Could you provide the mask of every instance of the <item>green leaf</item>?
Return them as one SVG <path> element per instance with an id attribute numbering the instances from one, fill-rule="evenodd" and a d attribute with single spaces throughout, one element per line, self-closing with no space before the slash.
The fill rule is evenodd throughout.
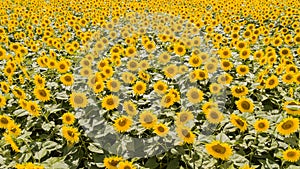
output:
<path id="1" fill-rule="evenodd" d="M 167 165 L 167 169 L 178 169 L 179 167 L 179 161 L 176 157 L 176 159 L 171 160 L 169 164 Z"/>
<path id="2" fill-rule="evenodd" d="M 156 162 L 156 157 L 150 157 L 152 158 L 148 159 L 145 165 L 145 167 L 153 169 L 151 168 L 155 168 L 159 166 L 159 163 Z"/>
<path id="3" fill-rule="evenodd" d="M 104 152 L 102 151 L 104 150 L 100 149 L 93 144 L 90 144 L 88 147 L 88 149 L 92 152 L 98 153 L 101 154 Z"/>

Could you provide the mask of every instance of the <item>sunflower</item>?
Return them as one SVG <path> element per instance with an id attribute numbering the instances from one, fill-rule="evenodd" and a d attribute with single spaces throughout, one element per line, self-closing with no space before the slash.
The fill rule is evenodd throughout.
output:
<path id="1" fill-rule="evenodd" d="M 128 131 L 132 124 L 132 119 L 126 116 L 122 116 L 120 117 L 115 120 L 114 121 L 114 127 L 116 131 L 120 132 L 124 132 Z"/>
<path id="2" fill-rule="evenodd" d="M 243 132 L 247 130 L 247 122 L 245 120 L 238 116 L 234 114 L 231 114 L 230 116 L 230 120 L 232 124 L 236 127 L 240 129 L 241 132 Z"/>
<path id="3" fill-rule="evenodd" d="M 68 126 L 63 126 L 62 129 L 62 134 L 64 138 L 69 142 L 67 143 L 74 144 L 72 143 L 77 143 L 79 140 L 80 133 L 78 132 L 77 128 L 72 127 Z"/>
<path id="4" fill-rule="evenodd" d="M 217 109 L 209 109 L 207 113 L 205 113 L 205 116 L 207 120 L 211 123 L 216 124 L 220 123 L 224 118 L 224 115 Z"/>
<path id="5" fill-rule="evenodd" d="M 135 60 L 131 60 L 127 62 L 127 69 L 131 71 L 137 71 L 139 68 L 139 63 Z"/>
<path id="6" fill-rule="evenodd" d="M 93 89 L 94 93 L 98 93 L 103 91 L 105 86 L 103 81 L 99 80 L 101 81 L 96 82 L 94 86 L 93 85 Z"/>
<path id="7" fill-rule="evenodd" d="M 226 47 L 222 48 L 221 50 L 219 50 L 218 54 L 219 52 L 220 58 L 225 59 L 226 58 L 227 59 L 231 57 L 231 52 L 230 48 Z"/>
<path id="8" fill-rule="evenodd" d="M 147 87 L 145 83 L 142 81 L 138 81 L 134 84 L 132 88 L 135 95 L 143 95 L 146 91 Z"/>
<path id="9" fill-rule="evenodd" d="M 163 94 L 166 93 L 167 89 L 168 89 L 168 85 L 163 81 L 160 80 L 158 81 L 155 83 L 154 82 L 153 88 L 155 92 L 159 94 Z"/>
<path id="10" fill-rule="evenodd" d="M 299 119 L 297 118 L 288 117 L 284 119 L 277 125 L 276 130 L 282 135 L 288 136 L 289 135 L 297 131 L 299 127 Z"/>
<path id="11" fill-rule="evenodd" d="M 206 70 L 196 69 L 195 72 L 196 77 L 194 77 L 198 80 L 204 80 L 208 78 L 208 71 L 205 69 Z"/>
<path id="12" fill-rule="evenodd" d="M 32 115 L 36 117 L 38 117 L 40 114 L 40 109 L 41 109 L 37 103 L 32 101 L 28 101 L 27 104 L 27 111 Z"/>
<path id="13" fill-rule="evenodd" d="M 8 145 L 9 143 L 10 145 L 13 150 L 13 151 L 18 152 L 20 152 L 19 148 L 15 142 L 14 141 L 10 134 L 6 133 L 3 134 L 4 138 L 4 139 Z"/>
<path id="14" fill-rule="evenodd" d="M 139 121 L 144 128 L 148 129 L 153 128 L 156 124 L 157 123 L 157 119 L 156 115 L 152 114 L 154 113 L 147 111 L 145 111 L 141 113 L 139 117 Z"/>
<path id="15" fill-rule="evenodd" d="M 202 112 L 203 110 L 204 114 L 207 114 L 210 110 L 211 109 L 218 109 L 218 104 L 214 102 L 210 101 L 205 103 L 202 105 Z"/>
<path id="16" fill-rule="evenodd" d="M 249 67 L 246 65 L 238 65 L 236 68 L 237 73 L 242 76 L 246 75 L 249 71 Z"/>
<path id="17" fill-rule="evenodd" d="M 62 120 L 63 124 L 71 125 L 75 122 L 75 118 L 74 114 L 73 114 L 69 112 L 65 113 L 64 113 L 62 117 Z"/>
<path id="18" fill-rule="evenodd" d="M 165 95 L 162 97 L 162 98 L 160 103 L 162 107 L 167 108 L 168 108 L 174 104 L 175 103 L 175 99 L 173 94 L 169 93 Z"/>
<path id="19" fill-rule="evenodd" d="M 246 98 L 242 97 L 244 98 L 241 98 L 237 101 L 235 102 L 237 106 L 237 107 L 240 111 L 244 113 L 245 112 L 247 112 L 252 113 L 254 110 L 254 105 L 252 101 L 250 99 Z"/>
<path id="20" fill-rule="evenodd" d="M 118 169 L 117 165 L 118 167 L 118 164 L 124 159 L 121 157 L 116 156 L 113 156 L 109 157 L 105 157 L 103 161 L 104 165 L 107 169 Z"/>
<path id="21" fill-rule="evenodd" d="M 85 93 L 76 92 L 72 92 L 72 94 L 70 94 L 70 100 L 69 100 L 72 107 L 75 108 L 85 108 L 87 105 L 88 101 Z"/>
<path id="22" fill-rule="evenodd" d="M 232 95 L 235 97 L 242 97 L 247 95 L 248 93 L 248 89 L 247 87 L 243 85 L 238 85 L 240 86 L 232 86 L 231 91 Z"/>
<path id="23" fill-rule="evenodd" d="M 199 89 L 195 87 L 193 87 L 189 89 L 188 90 L 186 95 L 189 101 L 190 102 L 194 104 L 201 102 L 203 99 L 203 95 L 204 95 L 202 91 Z"/>
<path id="24" fill-rule="evenodd" d="M 133 73 L 127 72 L 123 72 L 121 76 L 122 79 L 124 83 L 131 84 L 133 84 L 135 82 L 136 78 L 136 77 Z"/>
<path id="25" fill-rule="evenodd" d="M 102 101 L 102 107 L 107 110 L 112 110 L 118 107 L 119 103 L 119 98 L 117 96 L 113 95 L 108 95 L 104 97 Z"/>
<path id="26" fill-rule="evenodd" d="M 155 42 L 152 41 L 148 41 L 144 46 L 146 51 L 149 53 L 153 53 L 151 52 L 155 51 L 156 47 Z"/>
<path id="27" fill-rule="evenodd" d="M 144 71 L 140 70 L 138 73 L 138 77 L 146 82 L 150 82 L 149 81 L 151 77 L 149 74 Z"/>
<path id="28" fill-rule="evenodd" d="M 45 85 L 46 80 L 41 76 L 37 74 L 34 76 L 34 83 L 36 86 L 37 87 L 44 87 Z"/>
<path id="29" fill-rule="evenodd" d="M 210 83 L 209 89 L 212 95 L 213 94 L 219 94 L 222 88 L 222 86 L 220 84 L 216 83 L 212 83 L 211 85 Z"/>
<path id="30" fill-rule="evenodd" d="M 47 89 L 43 87 L 36 87 L 33 92 L 36 98 L 41 101 L 44 102 L 49 101 L 50 99 L 50 91 Z"/>
<path id="31" fill-rule="evenodd" d="M 240 51 L 243 49 L 247 48 L 247 43 L 243 41 L 238 41 L 236 45 L 236 48 Z"/>
<path id="32" fill-rule="evenodd" d="M 4 96 L 0 95 L 0 108 L 3 108 L 6 104 L 6 98 Z"/>
<path id="33" fill-rule="evenodd" d="M 189 121 L 193 119 L 194 119 L 194 114 L 193 116 L 192 112 L 188 111 L 182 111 L 176 114 L 176 119 L 175 124 L 179 126 L 179 125 L 183 125 Z"/>
<path id="34" fill-rule="evenodd" d="M 137 113 L 137 106 L 131 101 L 125 101 L 123 104 L 123 108 L 129 116 L 135 116 Z"/>
<path id="35" fill-rule="evenodd" d="M 12 123 L 9 124 L 7 128 L 8 134 L 13 135 L 11 136 L 17 137 L 21 134 L 22 130 L 20 129 L 20 125 L 18 125 L 12 122 Z"/>
<path id="36" fill-rule="evenodd" d="M 169 65 L 165 67 L 164 66 L 163 72 L 164 70 L 164 75 L 168 78 L 173 78 L 177 75 L 178 71 L 178 67 L 176 65 L 172 64 Z"/>
<path id="37" fill-rule="evenodd" d="M 100 60 L 97 64 L 97 67 L 100 71 L 101 69 L 102 71 L 105 66 L 109 66 L 109 61 L 106 59 L 102 59 L 104 60 Z M 87 66 L 82 66 L 85 67 L 89 67 Z M 89 66 L 91 66 L 90 64 Z"/>
<path id="38" fill-rule="evenodd" d="M 161 123 L 157 124 L 153 127 L 154 131 L 154 133 L 161 137 L 163 137 L 167 135 L 169 131 L 169 129 L 165 124 Z"/>
<path id="39" fill-rule="evenodd" d="M 186 143 L 191 144 L 195 142 L 195 138 L 196 136 L 188 127 L 182 126 L 177 126 L 176 131 L 180 139 L 181 139 Z"/>
<path id="40" fill-rule="evenodd" d="M 13 75 L 15 70 L 13 70 L 15 69 L 10 66 L 5 66 L 5 69 L 4 67 L 3 71 L 6 77 L 7 76 L 8 77 Z"/>
<path id="41" fill-rule="evenodd" d="M 286 161 L 293 162 L 297 162 L 300 158 L 300 150 L 289 148 L 283 152 L 283 159 Z"/>
<path id="42" fill-rule="evenodd" d="M 292 72 L 288 73 L 285 73 L 282 77 L 282 81 L 287 84 L 290 84 L 294 82 L 294 73 L 290 73 Z"/>
<path id="43" fill-rule="evenodd" d="M 133 57 L 137 55 L 137 50 L 134 46 L 130 46 L 128 47 L 127 47 L 125 51 L 125 55 L 128 57 Z"/>
<path id="44" fill-rule="evenodd" d="M 290 101 L 286 101 L 284 104 L 283 109 L 284 110 L 289 114 L 294 115 L 300 115 L 300 103 L 294 100 Z"/>
<path id="45" fill-rule="evenodd" d="M 67 62 L 68 61 L 63 60 L 59 61 L 56 65 L 56 70 L 60 73 L 66 73 L 70 68 Z"/>
<path id="46" fill-rule="evenodd" d="M 240 58 L 246 60 L 244 59 L 248 59 L 250 56 L 251 51 L 248 47 L 247 49 L 241 49 L 239 55 Z"/>
<path id="47" fill-rule="evenodd" d="M 158 57 L 159 64 L 160 63 L 161 63 L 165 64 L 169 62 L 171 57 L 170 56 L 167 52 L 165 52 L 161 53 Z"/>
<path id="48" fill-rule="evenodd" d="M 141 62 L 140 60 L 139 67 L 141 70 L 146 70 L 150 67 L 149 62 L 148 60 L 142 60 Z"/>
<path id="49" fill-rule="evenodd" d="M 5 115 L 0 115 L 0 128 L 2 128 L 6 129 L 10 126 L 9 125 L 13 123 L 13 121 L 9 116 Z"/>
<path id="50" fill-rule="evenodd" d="M 266 88 L 268 89 L 272 89 L 276 87 L 279 83 L 277 76 L 273 75 L 269 77 L 266 81 Z"/>
<path id="51" fill-rule="evenodd" d="M 224 160 L 228 160 L 232 154 L 232 149 L 230 145 L 226 143 L 222 143 L 218 141 L 212 141 L 212 142 L 205 145 L 205 148 L 207 152 L 215 158 L 218 158 Z"/>
<path id="52" fill-rule="evenodd" d="M 220 75 L 219 75 L 217 79 L 217 82 L 220 84 L 226 85 L 224 84 L 230 84 L 233 78 L 229 73 L 224 73 Z"/>
<path id="53" fill-rule="evenodd" d="M 25 93 L 21 88 L 17 87 L 15 87 L 13 91 L 14 96 L 20 99 L 25 99 L 26 98 L 26 94 Z"/>
<path id="54" fill-rule="evenodd" d="M 85 77 L 89 77 L 92 73 L 92 69 L 89 67 L 83 67 L 85 68 L 81 68 L 80 71 L 80 75 Z"/>
<path id="55" fill-rule="evenodd" d="M 132 163 L 132 162 L 127 161 L 123 161 L 119 163 L 119 165 L 118 169 L 136 169 L 136 166 L 135 168 L 133 164 Z"/>
<path id="56" fill-rule="evenodd" d="M 95 51 L 100 52 L 104 50 L 105 46 L 105 44 L 101 41 L 97 41 L 95 44 L 94 49 Z"/>
<path id="57" fill-rule="evenodd" d="M 221 63 L 221 69 L 225 71 L 231 70 L 233 67 L 232 61 L 231 63 L 229 60 L 222 60 Z"/>
<path id="58" fill-rule="evenodd" d="M 254 127 L 257 132 L 263 132 L 267 131 L 270 125 L 270 122 L 266 119 L 258 119 L 260 120 L 256 120 L 254 124 Z"/>
<path id="59" fill-rule="evenodd" d="M 180 94 L 177 89 L 171 88 L 168 92 L 168 93 L 173 95 L 174 97 L 174 102 L 176 102 L 180 101 Z"/>
<path id="60" fill-rule="evenodd" d="M 107 89 L 111 91 L 112 92 L 118 92 L 120 89 L 121 83 L 117 80 L 112 78 L 108 80 L 106 84 L 107 85 Z"/>
<path id="61" fill-rule="evenodd" d="M 189 59 L 189 64 L 193 67 L 199 67 L 202 63 L 202 62 L 201 58 L 197 55 L 192 55 Z"/>
<path id="62" fill-rule="evenodd" d="M 186 49 L 185 46 L 181 45 L 182 44 L 178 44 L 174 45 L 174 50 L 175 54 L 180 55 L 178 56 L 182 56 L 186 53 Z"/>
<path id="63" fill-rule="evenodd" d="M 74 82 L 74 78 L 72 74 L 70 73 L 66 73 L 68 74 L 65 74 L 61 76 L 60 77 L 60 81 L 66 86 L 71 86 Z"/>
<path id="64" fill-rule="evenodd" d="M 217 69 L 218 68 L 216 63 L 212 62 L 206 62 L 204 66 L 206 71 L 209 73 L 214 73 Z"/>
<path id="65" fill-rule="evenodd" d="M 9 91 L 9 87 L 8 83 L 4 82 L 0 82 L 1 90 L 5 93 L 7 94 Z"/>

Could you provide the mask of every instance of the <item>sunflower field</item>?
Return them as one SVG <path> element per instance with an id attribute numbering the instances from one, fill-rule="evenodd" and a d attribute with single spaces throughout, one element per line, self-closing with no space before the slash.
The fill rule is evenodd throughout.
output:
<path id="1" fill-rule="evenodd" d="M 300 133 L 299 129 L 300 101 L 300 0 L 87 0 L 0 0 L 0 169 L 94 169 L 98 168 L 119 169 L 300 169 Z"/>

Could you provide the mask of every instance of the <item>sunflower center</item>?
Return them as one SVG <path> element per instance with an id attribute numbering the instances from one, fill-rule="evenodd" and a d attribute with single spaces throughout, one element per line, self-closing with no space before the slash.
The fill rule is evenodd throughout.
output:
<path id="1" fill-rule="evenodd" d="M 177 50 L 179 52 L 183 52 L 183 48 L 182 47 L 178 47 Z"/>
<path id="2" fill-rule="evenodd" d="M 210 117 L 213 119 L 218 119 L 219 116 L 217 112 L 213 111 L 210 112 Z"/>
<path id="3" fill-rule="evenodd" d="M 235 89 L 236 94 L 237 93 L 241 93 L 244 92 L 244 88 L 239 87 Z"/>
<path id="4" fill-rule="evenodd" d="M 141 85 L 137 85 L 136 89 L 139 91 L 141 91 L 143 88 L 143 86 Z"/>
<path id="5" fill-rule="evenodd" d="M 148 115 L 144 118 L 144 122 L 148 124 L 150 124 L 154 121 L 153 120 L 152 116 Z"/>
<path id="6" fill-rule="evenodd" d="M 2 117 L 0 120 L 2 124 L 8 124 L 9 120 L 8 122 L 7 118 Z"/>
<path id="7" fill-rule="evenodd" d="M 115 82 L 111 82 L 111 84 L 112 88 L 116 88 L 117 87 L 117 83 Z"/>
<path id="8" fill-rule="evenodd" d="M 286 78 L 286 80 L 291 80 L 292 78 L 292 76 L 291 75 L 287 75 Z"/>
<path id="9" fill-rule="evenodd" d="M 165 131 L 164 127 L 160 126 L 157 128 L 159 132 L 164 132 Z"/>
<path id="10" fill-rule="evenodd" d="M 68 130 L 67 132 L 69 136 L 74 137 L 74 133 L 72 131 Z"/>
<path id="11" fill-rule="evenodd" d="M 241 104 L 242 108 L 247 110 L 250 109 L 251 106 L 249 102 L 247 101 L 243 101 Z"/>
<path id="12" fill-rule="evenodd" d="M 44 91 L 46 90 L 39 90 L 39 94 L 43 97 L 46 97 L 47 95 L 48 94 Z"/>
<path id="13" fill-rule="evenodd" d="M 219 144 L 212 146 L 212 149 L 216 152 L 220 154 L 224 154 L 226 152 L 226 148 L 222 146 Z"/>
<path id="14" fill-rule="evenodd" d="M 242 120 L 238 119 L 235 120 L 238 125 L 243 126 L 244 126 L 244 122 Z"/>
<path id="15" fill-rule="evenodd" d="M 66 116 L 66 121 L 71 121 L 71 117 L 70 116 Z"/>
<path id="16" fill-rule="evenodd" d="M 180 122 L 185 122 L 188 118 L 188 116 L 184 114 L 180 116 Z"/>
<path id="17" fill-rule="evenodd" d="M 223 62 L 223 66 L 225 67 L 229 67 L 230 66 L 229 62 Z"/>
<path id="18" fill-rule="evenodd" d="M 65 69 L 67 67 L 63 64 L 61 64 L 60 67 L 60 69 Z"/>
<path id="19" fill-rule="evenodd" d="M 193 92 L 192 91 L 191 96 L 193 99 L 198 99 L 199 97 L 199 96 L 198 92 Z"/>
<path id="20" fill-rule="evenodd" d="M 182 135 L 187 138 L 191 138 L 189 137 L 191 136 L 189 131 L 185 129 L 182 130 Z"/>
<path id="21" fill-rule="evenodd" d="M 272 78 L 269 82 L 269 85 L 273 85 L 275 82 L 274 78 L 273 80 Z"/>
<path id="22" fill-rule="evenodd" d="M 129 166 L 125 166 L 124 169 L 131 169 L 131 167 Z"/>
<path id="23" fill-rule="evenodd" d="M 107 101 L 108 106 L 109 105 L 113 105 L 114 104 L 114 100 L 111 98 L 110 97 Z"/>
<path id="24" fill-rule="evenodd" d="M 246 68 L 245 67 L 241 67 L 243 68 L 240 68 L 241 73 L 242 72 L 246 72 Z"/>
<path id="25" fill-rule="evenodd" d="M 134 107 L 130 105 L 127 106 L 127 107 L 129 111 L 132 111 L 130 112 L 134 111 Z"/>
<path id="26" fill-rule="evenodd" d="M 160 90 L 164 90 L 164 86 L 162 85 L 158 85 L 157 89 Z"/>
<path id="27" fill-rule="evenodd" d="M 118 122 L 119 126 L 121 126 L 122 127 L 126 125 L 127 121 L 126 119 L 122 119 Z"/>
<path id="28" fill-rule="evenodd" d="M 293 127 L 294 124 L 293 121 L 289 120 L 287 121 L 286 122 L 282 124 L 282 128 L 285 130 L 287 130 Z"/>
<path id="29" fill-rule="evenodd" d="M 77 104 L 82 104 L 83 102 L 83 98 L 80 96 L 75 96 L 74 98 L 74 102 Z"/>
<path id="30" fill-rule="evenodd" d="M 70 76 L 66 76 L 63 78 L 67 81 L 71 81 L 72 80 Z"/>
<path id="31" fill-rule="evenodd" d="M 265 126 L 265 124 L 263 123 L 259 123 L 258 126 L 260 128 L 264 128 Z"/>
<path id="32" fill-rule="evenodd" d="M 296 153 L 294 152 L 288 152 L 287 155 L 289 157 L 295 157 L 296 155 Z"/>
<path id="33" fill-rule="evenodd" d="M 207 67 L 208 70 L 210 70 L 214 69 L 214 65 L 213 64 L 209 64 Z"/>

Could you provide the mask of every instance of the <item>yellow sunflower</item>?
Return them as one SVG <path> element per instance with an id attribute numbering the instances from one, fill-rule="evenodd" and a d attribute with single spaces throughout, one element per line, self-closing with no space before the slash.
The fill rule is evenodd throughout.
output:
<path id="1" fill-rule="evenodd" d="M 174 50 L 175 54 L 180 55 L 178 56 L 182 56 L 185 55 L 186 51 L 186 50 L 185 46 L 184 46 L 180 44 L 175 44 L 174 46 Z"/>
<path id="2" fill-rule="evenodd" d="M 36 98 L 41 101 L 44 102 L 49 101 L 50 99 L 50 91 L 48 89 L 40 87 L 36 87 L 33 92 Z"/>
<path id="3" fill-rule="evenodd" d="M 215 158 L 218 158 L 223 160 L 227 160 L 231 157 L 232 153 L 232 149 L 230 145 L 226 143 L 222 143 L 218 141 L 212 141 L 212 142 L 205 145 L 206 151 Z"/>
<path id="4" fill-rule="evenodd" d="M 123 161 L 119 163 L 119 165 L 118 169 L 136 169 L 136 166 L 135 168 L 133 164 L 132 163 L 132 162 L 127 161 Z"/>
<path id="5" fill-rule="evenodd" d="M 21 134 L 22 130 L 20 129 L 20 125 L 18 125 L 12 122 L 12 123 L 9 124 L 7 128 L 8 134 L 13 135 L 15 137 L 17 137 Z"/>
<path id="6" fill-rule="evenodd" d="M 242 76 L 247 75 L 245 74 L 249 73 L 249 67 L 246 65 L 238 65 L 236 68 L 237 73 Z"/>
<path id="7" fill-rule="evenodd" d="M 146 91 L 147 88 L 146 83 L 145 83 L 142 81 L 138 81 L 134 84 L 132 88 L 135 95 L 143 95 Z"/>
<path id="8" fill-rule="evenodd" d="M 153 127 L 154 131 L 154 133 L 161 137 L 163 137 L 167 135 L 169 131 L 169 129 L 165 124 L 161 123 L 157 124 Z"/>
<path id="9" fill-rule="evenodd" d="M 270 122 L 266 119 L 258 119 L 260 120 L 256 120 L 254 124 L 254 127 L 257 132 L 263 132 L 267 131 L 270 125 Z"/>
<path id="10" fill-rule="evenodd" d="M 145 111 L 141 113 L 139 117 L 139 121 L 144 128 L 148 129 L 153 128 L 156 124 L 157 123 L 157 119 L 156 115 L 152 114 L 154 113 L 147 111 Z"/>
<path id="11" fill-rule="evenodd" d="M 221 64 L 221 69 L 225 71 L 231 70 L 233 67 L 232 61 L 231 63 L 229 60 L 222 60 L 220 66 Z"/>
<path id="12" fill-rule="evenodd" d="M 219 94 L 222 88 L 222 86 L 220 84 L 216 83 L 212 83 L 211 85 L 210 83 L 209 89 L 212 95 L 213 94 Z"/>
<path id="13" fill-rule="evenodd" d="M 174 64 L 171 64 L 169 65 L 165 67 L 164 66 L 163 72 L 164 70 L 164 75 L 168 78 L 173 78 L 177 75 L 178 71 L 178 67 Z"/>
<path id="14" fill-rule="evenodd" d="M 290 84 L 294 82 L 294 73 L 293 73 L 289 72 L 291 73 L 286 73 L 283 75 L 282 76 L 282 81 L 287 84 Z"/>
<path id="15" fill-rule="evenodd" d="M 167 89 L 168 89 L 168 85 L 163 81 L 159 80 L 160 81 L 155 82 L 153 86 L 154 91 L 159 94 L 163 94 L 166 93 Z"/>
<path id="16" fill-rule="evenodd" d="M 38 117 L 40 114 L 40 109 L 41 109 L 37 103 L 32 101 L 28 101 L 27 106 L 27 111 L 32 115 L 36 117 Z"/>
<path id="17" fill-rule="evenodd" d="M 6 98 L 4 96 L 0 95 L 0 108 L 3 108 L 6 104 Z"/>
<path id="18" fill-rule="evenodd" d="M 193 67 L 198 67 L 202 64 L 202 60 L 201 60 L 200 56 L 196 55 L 192 55 L 189 59 L 189 64 Z"/>
<path id="19" fill-rule="evenodd" d="M 173 94 L 169 93 L 165 95 L 162 97 L 162 98 L 160 103 L 162 107 L 167 108 L 168 108 L 174 104 L 175 103 L 175 99 Z"/>
<path id="20" fill-rule="evenodd" d="M 67 143 L 74 144 L 72 143 L 77 143 L 79 140 L 80 133 L 78 132 L 77 128 L 72 127 L 68 126 L 63 126 L 62 129 L 62 134 L 64 138 L 69 142 Z"/>
<path id="21" fill-rule="evenodd" d="M 214 124 L 218 124 L 218 123 L 222 122 L 223 118 L 224 120 L 224 115 L 217 109 L 209 109 L 207 113 L 205 113 L 205 116 L 208 121 L 209 122 Z"/>
<path id="22" fill-rule="evenodd" d="M 139 63 L 135 60 L 131 59 L 133 60 L 128 61 L 127 64 L 127 69 L 131 71 L 137 71 L 139 68 Z"/>
<path id="23" fill-rule="evenodd" d="M 135 104 L 131 101 L 125 101 L 123 104 L 123 108 L 129 116 L 135 116 L 137 113 L 137 108 L 136 104 Z"/>
<path id="24" fill-rule="evenodd" d="M 203 95 L 204 95 L 202 91 L 199 89 L 195 87 L 190 88 L 187 92 L 186 96 L 187 96 L 189 102 L 195 104 L 201 102 L 203 99 Z"/>
<path id="25" fill-rule="evenodd" d="M 278 87 L 279 81 L 277 77 L 278 76 L 273 75 L 271 76 L 266 80 L 265 85 L 266 83 L 266 88 L 268 89 L 272 89 L 276 87 L 277 85 Z"/>
<path id="26" fill-rule="evenodd" d="M 131 118 L 126 116 L 122 116 L 120 117 L 115 120 L 114 121 L 114 127 L 116 131 L 121 132 L 125 132 L 129 130 L 132 124 L 133 123 Z"/>
<path id="27" fill-rule="evenodd" d="M 245 112 L 247 112 L 252 113 L 254 110 L 254 105 L 252 101 L 250 99 L 246 98 L 242 97 L 244 98 L 241 98 L 237 101 L 235 102 L 237 106 L 237 107 L 240 111 L 244 113 Z"/>
<path id="28" fill-rule="evenodd" d="M 291 148 L 289 148 L 283 152 L 283 159 L 286 161 L 292 162 L 296 162 L 299 161 L 300 157 L 300 150 L 295 149 Z"/>
<path id="29" fill-rule="evenodd" d="M 119 103 L 119 98 L 117 96 L 113 95 L 108 95 L 104 97 L 102 101 L 102 107 L 107 110 L 112 110 L 118 107 Z"/>
<path id="30" fill-rule="evenodd" d="M 8 128 L 8 127 L 12 122 L 13 124 L 13 121 L 9 116 L 5 115 L 0 115 L 0 128 L 4 128 L 4 129 Z"/>
<path id="31" fill-rule="evenodd" d="M 41 76 L 37 74 L 34 76 L 34 83 L 36 86 L 37 87 L 44 87 L 45 85 L 46 80 Z"/>
<path id="32" fill-rule="evenodd" d="M 247 130 L 247 122 L 245 120 L 238 116 L 234 114 L 231 114 L 230 116 L 230 120 L 232 124 L 236 127 L 240 129 L 241 132 L 243 132 Z"/>
<path id="33" fill-rule="evenodd" d="M 196 136 L 188 127 L 182 126 L 177 126 L 176 131 L 180 139 L 182 139 L 185 143 L 192 144 L 195 142 L 195 138 Z"/>
<path id="34" fill-rule="evenodd" d="M 88 102 L 87 98 L 85 93 L 77 92 L 72 92 L 72 94 L 70 96 L 70 100 L 69 100 L 72 107 L 75 108 L 85 108 L 87 106 Z"/>
<path id="35" fill-rule="evenodd" d="M 299 120 L 298 118 L 288 117 L 284 119 L 277 125 L 276 130 L 282 135 L 288 136 L 289 135 L 295 132 L 299 129 Z"/>
<path id="36" fill-rule="evenodd" d="M 68 74 L 65 74 L 61 76 L 60 77 L 60 81 L 66 86 L 71 86 L 74 82 L 74 78 L 72 74 L 70 73 L 66 73 Z"/>
<path id="37" fill-rule="evenodd" d="M 109 157 L 105 157 L 103 161 L 104 165 L 107 169 L 118 169 L 117 165 L 118 167 L 118 164 L 124 159 L 121 157 L 116 156 L 113 156 Z"/>
<path id="38" fill-rule="evenodd" d="M 106 84 L 108 90 L 110 90 L 112 92 L 118 92 L 120 89 L 121 83 L 117 80 L 112 78 L 108 80 Z"/>
<path id="39" fill-rule="evenodd" d="M 232 95 L 235 97 L 242 97 L 247 95 L 248 93 L 248 88 L 246 86 L 242 85 L 238 86 L 232 86 L 231 91 Z"/>
<path id="40" fill-rule="evenodd" d="M 182 111 L 176 114 L 176 119 L 175 124 L 178 125 L 183 125 L 189 121 L 193 119 L 194 119 L 194 114 L 193 116 L 192 112 L 188 111 Z"/>
<path id="41" fill-rule="evenodd" d="M 64 113 L 62 117 L 62 120 L 63 124 L 71 125 L 75 122 L 75 118 L 74 114 L 73 114 L 69 112 L 65 113 Z"/>

